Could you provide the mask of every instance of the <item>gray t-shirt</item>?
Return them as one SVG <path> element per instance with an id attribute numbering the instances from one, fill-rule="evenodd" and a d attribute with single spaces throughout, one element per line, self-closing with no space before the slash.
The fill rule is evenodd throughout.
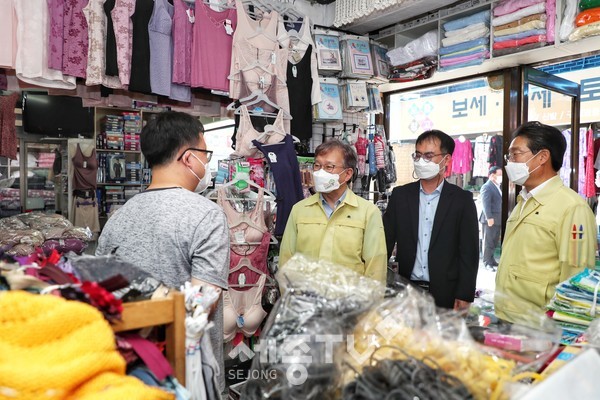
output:
<path id="1" fill-rule="evenodd" d="M 229 257 L 230 249 L 228 227 L 225 215 L 221 208 L 211 201 L 197 194 L 182 188 L 170 188 L 146 191 L 136 195 L 128 201 L 108 220 L 99 238 L 96 255 L 109 255 L 116 247 L 116 255 L 123 260 L 140 267 L 168 286 L 179 289 L 182 284 L 193 277 L 225 289 L 228 289 Z M 224 388 L 223 343 L 223 305 L 220 299 L 219 306 L 213 316 L 214 327 L 210 331 L 211 340 L 215 356 L 221 366 L 220 383 L 222 392 Z"/>

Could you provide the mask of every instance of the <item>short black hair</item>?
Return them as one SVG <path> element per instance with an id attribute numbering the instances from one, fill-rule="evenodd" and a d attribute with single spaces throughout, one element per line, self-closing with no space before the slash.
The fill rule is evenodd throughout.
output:
<path id="1" fill-rule="evenodd" d="M 142 130 L 140 137 L 141 150 L 150 168 L 157 166 L 164 165 L 171 161 L 182 147 L 190 147 L 197 146 L 199 135 L 204 132 L 204 128 L 201 122 L 196 118 L 186 113 L 171 111 L 166 111 L 158 114 L 148 122 Z"/>
<path id="2" fill-rule="evenodd" d="M 442 131 L 438 130 L 428 130 L 419 135 L 416 141 L 416 145 L 417 145 L 427 140 L 432 140 L 436 138 L 440 141 L 440 149 L 443 153 L 452 155 L 455 147 L 455 143 L 453 139 L 448 135 Z"/>
<path id="3" fill-rule="evenodd" d="M 335 149 L 339 149 L 342 153 L 344 161 L 344 168 L 350 168 L 355 172 L 357 167 L 358 162 L 357 159 L 357 155 L 353 147 L 345 143 L 338 139 L 333 139 L 326 142 L 321 143 L 315 150 L 315 157 L 323 153 L 328 153 Z"/>
<path id="4" fill-rule="evenodd" d="M 553 171 L 559 171 L 562 166 L 564 156 L 567 146 L 566 140 L 561 131 L 554 127 L 540 123 L 539 121 L 532 121 L 522 124 L 513 134 L 513 139 L 520 136 L 526 138 L 530 149 L 534 155 L 545 148 L 550 152 Z"/>
<path id="5" fill-rule="evenodd" d="M 501 167 L 496 166 L 492 166 L 489 170 L 489 174 L 488 175 L 496 174 L 497 171 L 502 169 L 501 168 Z"/>

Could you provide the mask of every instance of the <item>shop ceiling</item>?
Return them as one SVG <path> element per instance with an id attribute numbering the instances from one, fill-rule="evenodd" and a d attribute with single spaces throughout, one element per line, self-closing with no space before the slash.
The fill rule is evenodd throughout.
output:
<path id="1" fill-rule="evenodd" d="M 412 19 L 418 16 L 432 12 L 456 3 L 464 2 L 464 0 L 406 0 L 397 5 L 381 11 L 377 11 L 367 17 L 362 18 L 342 28 L 360 34 L 364 34 L 377 31 L 382 28 Z"/>

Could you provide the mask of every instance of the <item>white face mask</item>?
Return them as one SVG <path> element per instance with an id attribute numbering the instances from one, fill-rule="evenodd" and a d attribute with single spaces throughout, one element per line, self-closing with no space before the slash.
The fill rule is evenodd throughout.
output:
<path id="1" fill-rule="evenodd" d="M 525 162 L 520 163 L 516 162 L 508 161 L 505 167 L 506 173 L 510 181 L 517 185 L 524 185 L 528 179 L 531 172 L 535 171 L 539 166 L 534 169 L 533 171 L 529 171 L 527 163 L 537 156 L 535 153 L 530 159 Z"/>
<path id="2" fill-rule="evenodd" d="M 195 193 L 200 193 L 204 191 L 211 183 L 212 179 L 212 175 L 210 169 L 210 164 L 206 164 L 199 159 L 195 154 L 191 153 L 191 155 L 195 157 L 203 166 L 205 171 L 204 175 L 201 179 L 191 168 L 188 167 L 189 171 L 197 178 L 199 182 L 194 190 Z"/>
<path id="3" fill-rule="evenodd" d="M 339 188 L 340 184 L 339 179 L 341 175 L 330 173 L 320 168 L 320 170 L 313 172 L 314 182 L 316 191 L 322 193 L 329 193 Z"/>
<path id="4" fill-rule="evenodd" d="M 422 156 L 418 161 L 413 161 L 414 167 L 414 171 L 416 175 L 419 179 L 425 179 L 425 180 L 433 178 L 441 172 L 441 168 L 440 166 L 441 162 L 445 159 L 445 157 L 438 163 L 430 161 L 426 161 Z"/>
<path id="5" fill-rule="evenodd" d="M 496 179 L 496 184 L 500 186 L 501 186 L 502 182 L 502 176 L 498 176 Z"/>

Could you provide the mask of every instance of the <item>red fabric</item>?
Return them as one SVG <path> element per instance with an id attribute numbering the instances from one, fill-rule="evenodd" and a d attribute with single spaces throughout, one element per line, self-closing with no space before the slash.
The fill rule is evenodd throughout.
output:
<path id="1" fill-rule="evenodd" d="M 545 42 L 547 40 L 546 35 L 535 35 L 531 36 L 521 39 L 509 40 L 501 42 L 495 42 L 493 45 L 493 49 L 502 49 L 522 46 L 522 45 L 541 42 Z"/>

